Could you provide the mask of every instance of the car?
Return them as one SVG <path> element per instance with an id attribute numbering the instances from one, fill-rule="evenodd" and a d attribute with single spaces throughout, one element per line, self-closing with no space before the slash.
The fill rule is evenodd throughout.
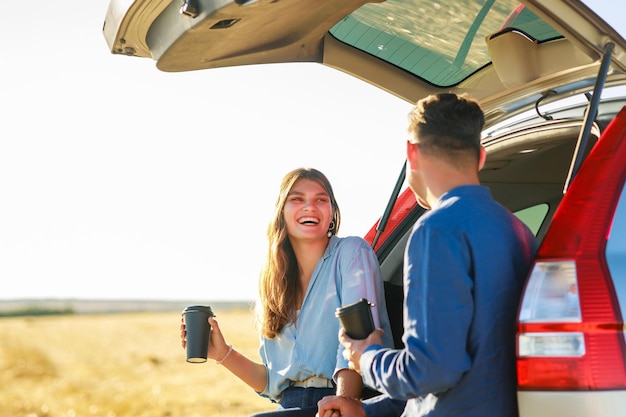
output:
<path id="1" fill-rule="evenodd" d="M 111 0 L 102 31 L 112 53 L 154 60 L 160 71 L 181 72 L 243 65 L 294 62 L 313 62 L 350 74 L 410 103 L 430 94 L 444 92 L 468 93 L 479 101 L 487 117 L 482 141 L 487 151 L 487 162 L 479 177 L 496 198 L 529 226 L 541 243 L 519 303 L 517 326 L 517 361 L 519 416 L 622 416 L 626 407 L 626 188 L 626 42 L 624 29 L 607 22 L 620 22 L 618 6 L 596 1 L 560 0 L 389 0 L 371 3 L 360 0 L 181 0 Z M 381 264 L 395 340 L 400 347 L 403 250 L 410 230 L 423 211 L 405 186 L 402 173 L 391 187 L 387 209 L 364 236 L 374 248 Z"/>

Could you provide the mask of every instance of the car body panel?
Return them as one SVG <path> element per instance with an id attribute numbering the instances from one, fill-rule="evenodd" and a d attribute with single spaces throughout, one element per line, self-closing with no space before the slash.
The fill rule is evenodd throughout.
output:
<path id="1" fill-rule="evenodd" d="M 321 62 L 323 48 L 321 44 L 324 34 L 339 19 L 366 2 L 360 0 L 333 2 L 322 2 L 313 0 L 283 1 L 252 1 L 241 5 L 234 1 L 219 1 L 199 0 L 198 5 L 201 12 L 194 18 L 180 12 L 181 3 L 163 0 L 111 1 L 105 21 L 104 34 L 112 53 L 154 58 L 159 69 L 173 72 L 239 65 L 263 64 L 279 62 Z"/>
<path id="2" fill-rule="evenodd" d="M 626 403 L 626 396 L 623 391 L 571 392 L 536 392 L 518 392 L 518 401 L 521 417 L 553 417 L 557 416 L 578 417 L 624 417 L 624 406 Z"/>
<path id="3" fill-rule="evenodd" d="M 622 317 L 626 317 L 626 232 L 626 202 L 626 185 L 621 193 L 620 201 L 614 216 L 611 232 L 607 240 L 606 254 L 607 266 L 612 276 L 616 294 L 620 304 Z"/>
<path id="4" fill-rule="evenodd" d="M 564 35 L 565 39 L 542 43 L 524 42 L 512 35 L 494 38 L 494 56 L 485 58 L 485 65 L 455 85 L 437 85 L 421 79 L 378 57 L 339 41 L 329 33 L 330 29 L 352 11 L 367 3 L 361 0 L 341 1 L 298 0 L 288 1 L 261 0 L 246 2 L 198 0 L 200 13 L 194 18 L 180 12 L 180 3 L 161 0 L 112 0 L 106 15 L 103 31 L 112 53 L 155 59 L 159 69 L 165 71 L 187 71 L 228 66 L 262 64 L 282 62 L 317 62 L 355 76 L 409 102 L 414 102 L 427 94 L 445 91 L 471 94 L 479 100 L 486 114 L 488 126 L 532 106 L 543 93 L 568 83 L 572 88 L 559 92 L 567 95 L 588 87 L 597 74 L 599 61 L 604 52 L 609 33 L 615 46 L 611 67 L 612 77 L 623 78 L 626 70 L 626 41 L 579 1 L 526 1 L 520 2 L 541 17 L 548 17 L 556 30 Z M 520 78 L 513 75 L 514 62 L 529 62 L 529 56 L 536 65 L 531 78 Z M 422 8 L 433 4 L 422 0 L 394 0 L 395 4 Z M 367 7 L 386 7 L 391 1 L 378 4 L 370 3 Z M 511 5 L 519 4 L 513 1 L 499 0 Z"/>

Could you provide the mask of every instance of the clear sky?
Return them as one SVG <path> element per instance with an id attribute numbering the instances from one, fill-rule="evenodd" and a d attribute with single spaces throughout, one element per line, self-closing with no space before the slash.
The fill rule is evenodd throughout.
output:
<path id="1" fill-rule="evenodd" d="M 283 173 L 300 166 L 311 166 L 322 170 L 333 183 L 343 216 L 340 235 L 364 235 L 383 211 L 403 163 L 407 113 L 411 105 L 337 71 L 312 64 L 272 65 L 171 74 L 158 71 L 153 60 L 111 55 L 101 31 L 109 0 L 70 2 L 35 0 L 24 4 L 0 1 L 0 102 L 0 299 L 29 298 L 65 298 L 250 300 L 255 296 L 258 275 L 266 249 L 265 232 Z"/>

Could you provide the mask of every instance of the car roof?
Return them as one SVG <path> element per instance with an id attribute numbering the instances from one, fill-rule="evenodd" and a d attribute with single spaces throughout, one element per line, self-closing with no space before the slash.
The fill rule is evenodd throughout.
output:
<path id="1" fill-rule="evenodd" d="M 184 4 L 167 0 L 111 0 L 105 20 L 103 31 L 112 53 L 154 59 L 159 70 L 170 72 L 189 71 L 234 66 L 292 62 L 316 62 L 350 74 L 409 102 L 413 102 L 429 94 L 440 92 L 468 93 L 478 99 L 485 111 L 487 127 L 527 110 L 540 100 L 558 99 L 592 89 L 608 42 L 613 46 L 607 84 L 624 83 L 626 76 L 626 40 L 582 2 L 570 0 L 517 1 L 513 0 L 444 0 L 436 2 L 420 0 L 387 0 L 383 2 L 367 3 L 361 0 L 311 0 L 283 1 L 277 0 L 227 1 L 185 0 Z"/>

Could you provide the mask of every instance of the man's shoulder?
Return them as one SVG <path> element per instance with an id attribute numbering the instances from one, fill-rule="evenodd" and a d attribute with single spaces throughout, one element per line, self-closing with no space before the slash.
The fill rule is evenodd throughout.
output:
<path id="1" fill-rule="evenodd" d="M 465 218 L 473 215 L 472 211 L 467 209 L 467 205 L 462 198 L 453 198 L 447 200 L 442 204 L 433 209 L 426 212 L 419 218 L 417 225 L 427 227 L 448 229 L 458 222 L 463 223 Z"/>
<path id="2" fill-rule="evenodd" d="M 435 208 L 426 212 L 417 222 L 415 228 L 418 229 L 422 228 L 426 231 L 436 231 L 447 232 L 464 230 L 468 231 L 477 228 L 497 228 L 506 225 L 513 227 L 517 218 L 505 207 L 492 198 L 490 193 L 484 192 L 483 186 L 465 189 L 475 193 L 465 193 L 458 195 L 449 195 Z"/>

